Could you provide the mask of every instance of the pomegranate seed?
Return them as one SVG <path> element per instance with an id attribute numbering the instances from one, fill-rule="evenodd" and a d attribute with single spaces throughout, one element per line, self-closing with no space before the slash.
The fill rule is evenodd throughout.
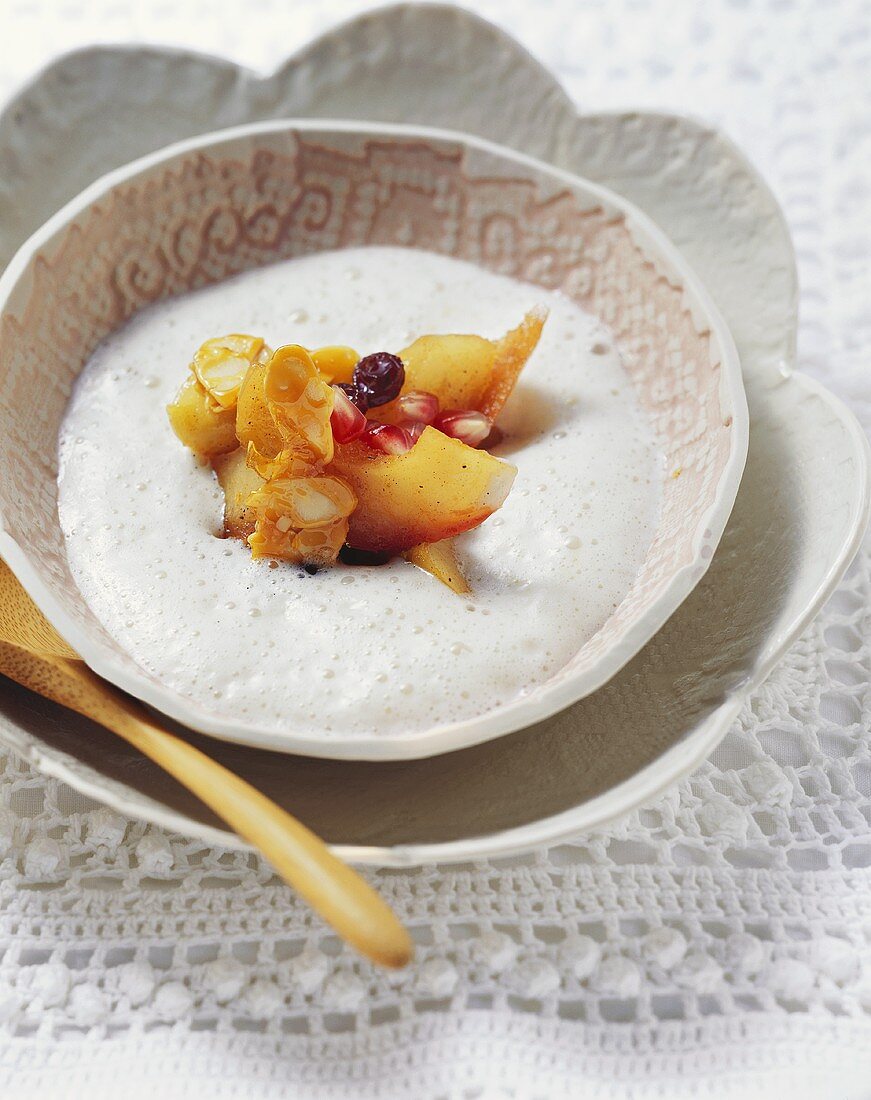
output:
<path id="1" fill-rule="evenodd" d="M 493 427 L 492 421 L 484 414 L 476 410 L 447 410 L 435 419 L 434 426 L 445 434 L 462 442 L 472 447 L 477 447 L 487 439 L 491 432 Z"/>
<path id="2" fill-rule="evenodd" d="M 365 357 L 358 362 L 353 373 L 353 383 L 365 394 L 369 407 L 376 407 L 392 401 L 399 395 L 405 380 L 405 370 L 401 359 L 396 355 L 386 352 L 376 352 Z"/>
<path id="3" fill-rule="evenodd" d="M 334 403 L 330 421 L 334 440 L 338 443 L 347 443 L 360 437 L 366 429 L 368 423 L 364 414 L 352 401 L 340 386 L 333 385 Z"/>
<path id="4" fill-rule="evenodd" d="M 418 390 L 412 390 L 399 397 L 397 404 L 402 416 L 407 420 L 428 425 L 432 424 L 439 412 L 439 400 L 437 396 L 429 392 Z"/>
<path id="5" fill-rule="evenodd" d="M 413 422 L 407 422 L 402 425 L 412 439 L 415 444 L 418 440 L 427 426 L 427 424 L 419 421 L 415 421 Z"/>
<path id="6" fill-rule="evenodd" d="M 398 425 L 390 425 L 369 421 L 362 440 L 374 449 L 379 450 L 386 454 L 395 455 L 401 455 L 410 450 L 414 442 L 408 430 Z"/>

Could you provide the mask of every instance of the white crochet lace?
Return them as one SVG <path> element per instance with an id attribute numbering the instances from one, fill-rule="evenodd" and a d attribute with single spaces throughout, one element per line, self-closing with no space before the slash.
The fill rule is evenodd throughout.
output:
<path id="1" fill-rule="evenodd" d="M 871 1096 L 871 556 L 868 545 L 834 599 L 744 711 L 714 756 L 681 786 L 619 824 L 525 859 L 373 876 L 417 936 L 418 963 L 398 976 L 377 973 L 339 945 L 254 856 L 211 848 L 114 815 L 8 756 L 0 759 L 0 1095 L 233 1097 L 452 1098 Z M 796 240 L 803 290 L 799 365 L 847 397 L 871 429 L 869 237 L 871 222 L 871 118 L 867 109 L 871 5 L 865 0 L 820 5 L 811 0 L 666 5 L 649 0 L 585 3 L 490 0 L 473 6 L 506 26 L 556 69 L 585 107 L 656 106 L 693 111 L 723 125 L 764 169 L 785 207 Z M 59 7 L 44 0 L 18 5 L 14 34 L 1 35 L 0 91 L 18 82 L 49 53 L 97 38 L 128 39 L 144 32 L 266 67 L 328 23 L 367 4 L 297 2 L 234 0 L 205 6 L 117 3 Z"/>

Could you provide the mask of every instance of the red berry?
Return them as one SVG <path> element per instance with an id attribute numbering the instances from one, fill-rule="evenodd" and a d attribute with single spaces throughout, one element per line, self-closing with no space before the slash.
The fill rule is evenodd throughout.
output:
<path id="1" fill-rule="evenodd" d="M 425 429 L 428 425 L 419 421 L 415 421 L 411 422 L 407 422 L 402 425 L 415 443 L 420 437 Z"/>
<path id="2" fill-rule="evenodd" d="M 436 418 L 433 426 L 448 436 L 455 438 L 472 447 L 477 447 L 487 439 L 493 428 L 492 421 L 484 414 L 476 410 L 447 410 Z"/>
<path id="3" fill-rule="evenodd" d="M 357 408 L 365 413 L 369 407 L 367 396 L 360 388 L 353 383 L 338 383 L 334 385 L 340 389 Z"/>
<path id="4" fill-rule="evenodd" d="M 376 352 L 361 359 L 353 370 L 353 382 L 364 394 L 370 408 L 385 404 L 393 400 L 399 395 L 405 380 L 405 370 L 402 361 L 398 356 L 385 352 Z"/>
<path id="5" fill-rule="evenodd" d="M 379 450 L 386 454 L 395 455 L 401 455 L 410 450 L 414 442 L 408 430 L 398 425 L 388 425 L 373 421 L 369 421 L 361 440 L 374 449 Z"/>
<path id="6" fill-rule="evenodd" d="M 352 401 L 341 386 L 335 384 L 332 388 L 334 393 L 334 404 L 330 420 L 334 440 L 338 443 L 346 443 L 358 438 L 362 435 L 367 426 L 367 420 L 364 414 Z"/>
<path id="7" fill-rule="evenodd" d="M 419 422 L 426 425 L 432 424 L 439 412 L 439 398 L 434 394 L 419 390 L 411 390 L 399 397 L 397 404 L 403 418 L 415 422 Z"/>

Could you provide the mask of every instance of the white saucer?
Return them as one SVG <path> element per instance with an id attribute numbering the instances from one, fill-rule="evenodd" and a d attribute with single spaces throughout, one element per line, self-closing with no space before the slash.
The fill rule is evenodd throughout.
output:
<path id="1" fill-rule="evenodd" d="M 208 750 L 258 783 L 357 861 L 395 865 L 476 858 L 526 849 L 580 832 L 635 808 L 699 763 L 722 737 L 749 692 L 761 682 L 833 589 L 858 547 L 868 514 L 867 441 L 850 413 L 823 388 L 793 371 L 797 297 L 792 249 L 782 216 L 765 184 L 723 135 L 692 120 L 652 115 L 579 115 L 552 77 L 507 37 L 465 12 L 411 5 L 371 14 L 323 37 L 264 82 L 220 61 L 161 50 L 91 49 L 59 61 L 19 95 L 0 120 L 0 151 L 16 150 L 18 170 L 0 183 L 0 259 L 6 260 L 23 237 L 96 175 L 176 138 L 227 124 L 270 116 L 359 117 L 418 122 L 470 130 L 604 183 L 644 208 L 683 250 L 727 318 L 741 354 L 751 415 L 750 452 L 742 486 L 719 550 L 700 586 L 645 649 L 607 686 L 561 715 L 497 742 L 425 761 L 367 764 L 306 760 L 207 741 Z M 0 738 L 44 770 L 122 811 L 213 841 L 238 845 L 201 808 L 116 739 L 11 686 L 2 689 Z M 147 85 L 155 108 L 121 145 L 106 140 L 105 116 L 127 118 Z M 73 103 L 93 102 L 94 116 L 79 121 L 76 149 L 60 141 Z M 467 73 L 492 71 L 492 97 L 471 94 Z M 51 148 L 56 173 L 27 172 Z M 394 58 L 388 81 L 379 60 L 387 49 Z M 450 42 L 450 52 L 440 57 L 431 42 Z M 172 109 L 176 96 L 187 104 L 185 113 Z"/>

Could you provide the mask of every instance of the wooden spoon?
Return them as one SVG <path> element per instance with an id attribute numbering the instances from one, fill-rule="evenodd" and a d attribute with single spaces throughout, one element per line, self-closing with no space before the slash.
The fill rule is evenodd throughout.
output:
<path id="1" fill-rule="evenodd" d="M 0 560 L 0 674 L 91 719 L 123 738 L 200 798 L 239 835 L 256 847 L 280 874 L 349 943 L 378 964 L 397 969 L 407 964 L 414 952 L 409 934 L 380 896 L 352 868 L 333 855 L 321 839 L 259 791 L 190 744 L 156 725 L 143 706 L 95 675 L 47 621 L 5 564 Z"/>

